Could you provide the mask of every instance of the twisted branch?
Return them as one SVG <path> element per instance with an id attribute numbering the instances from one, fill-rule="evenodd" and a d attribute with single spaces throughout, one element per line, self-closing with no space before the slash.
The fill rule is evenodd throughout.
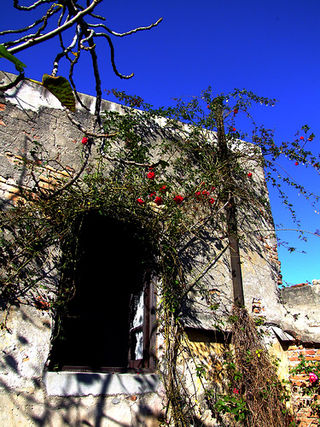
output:
<path id="1" fill-rule="evenodd" d="M 96 7 L 102 0 L 93 0 L 91 4 L 87 8 L 83 10 L 78 12 L 74 17 L 66 21 L 63 25 L 56 28 L 48 33 L 39 36 L 19 45 L 8 50 L 11 54 L 16 53 L 43 42 L 48 40 L 52 38 L 66 30 L 71 27 L 76 23 L 84 16 Z"/>
<path id="2" fill-rule="evenodd" d="M 116 32 L 112 30 L 105 25 L 100 23 L 101 24 L 88 24 L 88 26 L 94 28 L 101 27 L 111 34 L 118 37 L 122 37 L 130 35 L 140 31 L 143 31 L 151 29 L 154 27 L 156 27 L 163 19 L 164 18 L 160 18 L 155 22 L 148 26 L 140 27 L 134 29 L 127 32 L 121 33 Z"/>
<path id="3" fill-rule="evenodd" d="M 56 0 L 39 0 L 32 4 L 33 5 L 27 6 L 20 6 L 19 4 L 19 0 L 13 0 L 14 9 L 15 8 L 19 10 L 30 10 L 34 9 L 40 5 L 47 3 L 52 3 Z"/>
<path id="4" fill-rule="evenodd" d="M 161 22 L 162 18 L 147 26 L 138 27 L 123 33 L 119 33 L 111 29 L 102 23 L 94 24 L 86 21 L 85 17 L 91 17 L 105 22 L 105 17 L 94 14 L 93 12 L 95 8 L 103 0 L 86 0 L 86 7 L 81 6 L 78 0 L 36 0 L 29 6 L 21 6 L 18 0 L 13 0 L 13 7 L 22 11 L 30 11 L 35 9 L 48 3 L 53 3 L 48 8 L 46 12 L 41 18 L 36 20 L 31 24 L 17 30 L 7 30 L 0 32 L 0 36 L 4 35 L 26 33 L 39 24 L 39 28 L 32 34 L 26 34 L 14 40 L 4 42 L 3 44 L 12 55 L 54 38 L 58 36 L 60 43 L 60 50 L 56 55 L 53 63 L 52 76 L 57 76 L 59 64 L 62 58 L 66 58 L 70 63 L 69 74 L 69 78 L 76 97 L 79 101 L 75 83 L 73 77 L 75 66 L 79 61 L 80 54 L 82 50 L 88 51 L 90 53 L 94 76 L 95 83 L 96 97 L 95 114 L 97 119 L 97 123 L 101 126 L 101 119 L 100 114 L 102 95 L 101 80 L 96 49 L 96 43 L 95 39 L 103 37 L 107 40 L 110 50 L 110 59 L 113 71 L 120 79 L 129 79 L 133 77 L 134 73 L 128 74 L 121 73 L 117 68 L 115 61 L 115 50 L 112 40 L 110 36 L 123 37 L 142 31 L 150 30 Z M 60 11 L 55 27 L 43 35 L 42 31 L 47 27 L 49 18 Z M 65 31 L 73 26 L 75 26 L 74 35 L 70 43 L 65 44 L 63 38 Z M 4 90 L 14 86 L 24 77 L 22 73 L 12 84 L 0 88 Z M 70 54 L 75 46 L 77 46 L 77 51 L 74 58 L 70 58 Z M 96 32 L 97 27 L 106 31 Z"/>

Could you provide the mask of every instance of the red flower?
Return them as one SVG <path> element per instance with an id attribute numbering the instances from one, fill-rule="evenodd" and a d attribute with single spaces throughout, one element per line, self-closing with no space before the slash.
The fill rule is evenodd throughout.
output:
<path id="1" fill-rule="evenodd" d="M 137 201 L 137 203 L 141 205 L 145 203 L 143 199 L 139 198 L 135 201 Z"/>
<path id="2" fill-rule="evenodd" d="M 296 161 L 295 164 L 297 167 L 299 164 L 299 162 Z"/>
<path id="3" fill-rule="evenodd" d="M 246 175 L 250 178 L 252 177 L 252 173 L 250 172 Z"/>
<path id="4" fill-rule="evenodd" d="M 213 192 L 215 189 L 214 185 L 211 189 Z"/>
<path id="5" fill-rule="evenodd" d="M 153 198 L 156 194 L 156 192 L 151 192 L 153 193 L 150 193 L 148 197 L 151 198 Z"/>
<path id="6" fill-rule="evenodd" d="M 88 143 L 88 138 L 87 137 L 83 137 L 81 142 L 84 146 L 85 145 Z"/>
<path id="7" fill-rule="evenodd" d="M 181 204 L 184 199 L 184 197 L 180 195 L 176 195 L 174 198 L 175 203 L 177 204 Z"/>
<path id="8" fill-rule="evenodd" d="M 147 178 L 152 180 L 153 178 L 154 180 L 155 175 L 156 174 L 152 171 L 151 171 L 147 174 Z"/>
<path id="9" fill-rule="evenodd" d="M 160 187 L 159 191 L 161 192 L 165 192 L 165 191 L 167 187 L 166 185 L 162 185 L 164 186 Z"/>
<path id="10" fill-rule="evenodd" d="M 50 303 L 46 301 L 40 296 L 39 295 L 36 299 L 36 304 L 39 309 L 48 310 L 50 307 Z"/>
<path id="11" fill-rule="evenodd" d="M 198 191 L 194 193 L 196 194 L 195 195 L 198 200 L 201 198 L 201 193 L 202 192 Z"/>
<path id="12" fill-rule="evenodd" d="M 163 200 L 162 200 L 161 196 L 157 196 L 154 201 L 158 206 L 162 204 L 163 204 Z"/>
<path id="13" fill-rule="evenodd" d="M 239 111 L 238 108 L 235 108 L 233 111 L 233 112 L 235 116 L 238 112 Z"/>
<path id="14" fill-rule="evenodd" d="M 317 382 L 319 378 L 318 377 L 315 373 L 309 373 L 309 381 L 313 384 Z"/>
<path id="15" fill-rule="evenodd" d="M 211 193 L 209 191 L 205 190 L 203 190 L 202 193 L 204 196 L 207 196 Z"/>
<path id="16" fill-rule="evenodd" d="M 301 135 L 300 140 L 304 140 L 304 137 L 302 136 Z"/>
<path id="17" fill-rule="evenodd" d="M 234 132 L 236 131 L 236 128 L 235 129 L 234 127 L 230 129 Z"/>
<path id="18" fill-rule="evenodd" d="M 235 388 L 233 390 L 234 395 L 235 394 L 239 394 L 239 389 Z"/>
<path id="19" fill-rule="evenodd" d="M 215 200 L 214 198 L 210 198 L 209 201 L 210 204 L 212 204 L 216 201 Z"/>

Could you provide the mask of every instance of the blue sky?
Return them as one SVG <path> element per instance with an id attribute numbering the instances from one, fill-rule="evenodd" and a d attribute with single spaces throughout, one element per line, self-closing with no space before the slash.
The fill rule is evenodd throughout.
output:
<path id="1" fill-rule="evenodd" d="M 173 98 L 197 95 L 210 85 L 217 93 L 229 91 L 236 87 L 250 90 L 259 95 L 278 99 L 277 105 L 269 109 L 262 107 L 256 111 L 256 118 L 268 128 L 275 129 L 276 141 L 292 140 L 296 131 L 305 123 L 311 127 L 316 136 L 307 148 L 316 153 L 320 153 L 320 0 L 228 0 L 183 0 L 134 0 L 104 0 L 95 11 L 107 18 L 106 25 L 119 33 L 136 27 L 148 25 L 163 16 L 163 21 L 157 28 L 122 38 L 114 38 L 116 64 L 120 72 L 125 74 L 136 73 L 131 80 L 122 80 L 114 75 L 110 63 L 110 52 L 105 40 L 99 40 L 100 63 L 103 90 L 115 88 L 139 95 L 147 101 L 157 106 L 171 104 Z M 320 279 L 320 238 L 311 234 L 320 228 L 320 216 L 301 196 L 291 195 L 304 229 L 310 232 L 307 243 L 300 241 L 294 231 L 278 232 L 279 237 L 300 249 L 291 255 L 285 247 L 280 246 L 279 252 L 284 280 L 290 284 Z M 16 55 L 27 65 L 26 75 L 31 78 L 41 80 L 42 74 L 51 72 L 57 42 L 51 41 L 45 45 L 36 47 Z M 319 193 L 320 176 L 309 169 L 284 162 L 280 165 L 292 176 L 312 191 Z M 33 13 L 14 11 L 11 0 L 6 0 L 6 6 L 2 7 L 1 29 L 16 28 L 23 24 L 32 22 Z M 76 70 L 76 81 L 79 92 L 94 94 L 93 74 L 89 62 L 84 60 Z M 272 189 L 270 193 L 274 219 L 279 228 L 291 229 L 295 226 L 290 222 L 289 213 L 281 207 Z M 5 70 L 14 71 L 8 62 L 2 59 L 0 67 Z M 22 5 L 32 4 L 31 0 L 19 0 Z M 59 74 L 67 76 L 64 66 L 59 69 Z"/>

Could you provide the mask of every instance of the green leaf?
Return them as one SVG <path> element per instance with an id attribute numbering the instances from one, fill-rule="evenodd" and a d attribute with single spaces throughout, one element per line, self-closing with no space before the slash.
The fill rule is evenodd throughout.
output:
<path id="1" fill-rule="evenodd" d="M 61 103 L 64 106 L 74 113 L 75 109 L 75 100 L 73 92 L 71 86 L 69 82 L 65 77 L 59 76 L 55 77 L 47 74 L 44 74 L 42 78 L 42 85 L 48 89 Z"/>
<path id="2" fill-rule="evenodd" d="M 8 52 L 4 45 L 0 44 L 0 57 L 6 58 L 7 59 L 13 63 L 14 63 L 16 70 L 20 72 L 23 72 L 26 65 L 24 64 L 18 59 L 15 56 Z"/>
<path id="3" fill-rule="evenodd" d="M 160 161 L 158 162 L 161 167 L 165 168 L 169 166 L 169 163 L 161 159 L 162 160 L 158 160 Z"/>

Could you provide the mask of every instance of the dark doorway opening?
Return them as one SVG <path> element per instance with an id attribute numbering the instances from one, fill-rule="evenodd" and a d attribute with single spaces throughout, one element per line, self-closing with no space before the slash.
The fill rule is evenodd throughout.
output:
<path id="1" fill-rule="evenodd" d="M 150 250 L 137 227 L 91 212 L 79 224 L 77 244 L 74 249 L 77 260 L 73 278 L 75 285 L 75 293 L 57 322 L 57 337 L 54 341 L 50 358 L 50 369 L 61 370 L 105 371 L 152 370 L 153 364 L 151 360 L 153 352 L 151 348 L 154 334 L 154 300 L 151 279 L 152 264 Z"/>

